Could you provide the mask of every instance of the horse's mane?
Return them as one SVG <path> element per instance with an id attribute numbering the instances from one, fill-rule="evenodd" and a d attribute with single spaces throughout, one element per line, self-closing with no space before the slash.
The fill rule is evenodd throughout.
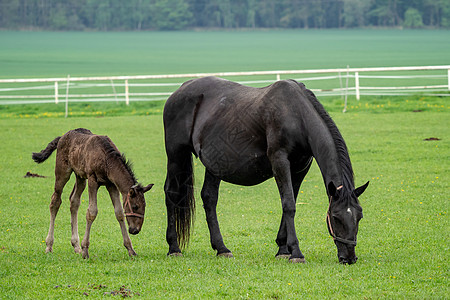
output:
<path id="1" fill-rule="evenodd" d="M 303 84 L 299 83 L 300 86 L 310 102 L 313 106 L 328 128 L 333 139 L 336 148 L 337 154 L 342 171 L 343 187 L 342 191 L 345 196 L 340 198 L 343 199 L 348 198 L 349 195 L 345 195 L 345 193 L 352 193 L 354 188 L 354 174 L 347 147 L 343 138 L 335 123 L 319 101 L 317 99 L 313 92 L 306 88 Z"/>
<path id="2" fill-rule="evenodd" d="M 132 168 L 133 167 L 131 161 L 127 159 L 124 153 L 120 153 L 112 144 L 111 140 L 107 137 L 101 139 L 101 142 L 104 150 L 108 159 L 115 159 L 121 163 L 125 169 L 130 175 L 132 179 L 135 184 L 137 183 L 137 180 Z"/>

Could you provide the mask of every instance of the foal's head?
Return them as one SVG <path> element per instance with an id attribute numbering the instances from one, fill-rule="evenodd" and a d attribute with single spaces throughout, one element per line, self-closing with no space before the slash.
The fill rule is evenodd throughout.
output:
<path id="1" fill-rule="evenodd" d="M 128 192 L 127 197 L 123 204 L 124 211 L 127 221 L 129 229 L 129 233 L 134 235 L 139 233 L 142 228 L 142 226 L 144 219 L 146 202 L 145 201 L 144 193 L 148 191 L 152 188 L 153 184 L 149 184 L 148 186 L 144 187 L 139 184 L 137 185 L 133 185 Z"/>
<path id="2" fill-rule="evenodd" d="M 327 224 L 330 235 L 332 236 L 337 247 L 339 262 L 343 264 L 352 264 L 357 261 L 357 257 L 355 253 L 355 248 L 357 241 L 357 235 L 359 222 L 363 216 L 361 207 L 359 203 L 358 198 L 368 186 L 369 182 L 362 186 L 350 192 L 343 190 L 342 186 L 337 187 L 331 182 L 328 187 L 328 191 L 330 199 L 329 209 L 327 213 Z"/>

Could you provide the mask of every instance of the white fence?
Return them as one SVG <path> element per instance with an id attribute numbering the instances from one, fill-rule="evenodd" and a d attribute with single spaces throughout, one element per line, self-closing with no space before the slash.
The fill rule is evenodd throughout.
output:
<path id="1" fill-rule="evenodd" d="M 125 101 L 128 105 L 130 101 L 145 101 L 164 100 L 185 81 L 189 79 L 207 76 L 217 76 L 237 81 L 243 84 L 254 86 L 264 86 L 281 79 L 291 78 L 304 83 L 320 97 L 327 96 L 343 96 L 347 101 L 347 96 L 354 95 L 358 101 L 362 95 L 391 95 L 430 94 L 444 96 L 450 96 L 450 65 L 437 66 L 403 67 L 369 68 L 353 68 L 302 70 L 237 72 L 179 74 L 163 75 L 118 76 L 98 77 L 37 78 L 27 79 L 0 79 L 0 105 L 54 103 L 65 102 L 67 106 L 69 102 Z"/>

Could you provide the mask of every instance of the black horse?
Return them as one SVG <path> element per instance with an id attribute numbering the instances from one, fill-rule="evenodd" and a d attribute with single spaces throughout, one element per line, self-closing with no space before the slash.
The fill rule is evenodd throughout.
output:
<path id="1" fill-rule="evenodd" d="M 192 153 L 200 159 L 207 169 L 201 193 L 209 229 L 212 248 L 217 251 L 217 255 L 232 257 L 231 251 L 225 246 L 220 232 L 216 211 L 220 181 L 249 186 L 258 184 L 274 176 L 281 198 L 283 213 L 276 241 L 279 249 L 276 257 L 289 257 L 291 262 L 305 262 L 295 231 L 294 217 L 296 210 L 296 200 L 300 186 L 311 165 L 314 156 L 322 173 L 329 199 L 329 208 L 327 216 L 327 225 L 337 247 L 339 262 L 351 264 L 356 262 L 355 248 L 359 221 L 362 217 L 362 210 L 358 198 L 369 184 L 354 189 L 353 171 L 346 145 L 337 127 L 313 93 L 302 84 L 292 80 L 283 80 L 263 88 L 253 88 L 215 77 L 206 77 L 185 82 L 167 101 L 164 110 L 165 143 L 168 160 L 165 189 L 168 223 L 166 238 L 169 245 L 169 255 L 181 255 L 181 249 L 188 243 L 194 212 Z"/>

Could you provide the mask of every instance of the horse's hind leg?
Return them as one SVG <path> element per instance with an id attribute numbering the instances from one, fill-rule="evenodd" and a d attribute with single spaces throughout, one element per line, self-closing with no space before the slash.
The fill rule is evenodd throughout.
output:
<path id="1" fill-rule="evenodd" d="M 85 188 L 86 184 L 86 180 L 78 176 L 77 175 L 75 184 L 70 197 L 71 224 L 72 232 L 71 243 L 76 253 L 81 253 L 81 249 L 79 240 L 78 227 L 78 211 L 79 209 L 81 196 Z"/>
<path id="2" fill-rule="evenodd" d="M 64 187 L 68 180 L 70 179 L 71 171 L 66 165 L 62 165 L 59 163 L 57 158 L 55 169 L 55 180 L 54 193 L 52 194 L 51 201 L 49 208 L 50 212 L 50 224 L 48 234 L 46 238 L 46 253 L 53 252 L 54 235 L 55 219 L 61 204 L 62 203 L 61 196 Z"/>
<path id="3" fill-rule="evenodd" d="M 218 199 L 218 194 L 220 182 L 220 179 L 214 176 L 208 171 L 206 171 L 205 176 L 203 187 L 201 192 L 201 196 L 203 201 L 208 226 L 210 233 L 210 239 L 212 248 L 217 251 L 217 256 L 233 257 L 231 252 L 224 244 L 222 236 L 219 227 L 216 210 Z"/>
<path id="4" fill-rule="evenodd" d="M 81 243 L 82 251 L 82 257 L 85 259 L 89 258 L 89 255 L 88 251 L 90 242 L 89 242 L 91 226 L 94 221 L 96 217 L 98 212 L 97 203 L 97 194 L 99 186 L 95 178 L 92 175 L 88 180 L 89 204 L 86 214 L 86 231 L 83 239 Z"/>
<path id="5" fill-rule="evenodd" d="M 169 250 L 168 255 L 173 256 L 181 256 L 181 250 L 189 241 L 190 230 L 195 210 L 195 204 L 193 190 L 194 179 L 193 178 L 192 155 L 189 149 L 185 147 L 169 147 L 166 143 L 168 160 L 167 167 L 167 175 L 164 187 L 166 199 L 167 217 L 167 221 L 166 240 L 169 246 Z"/>
<path id="6" fill-rule="evenodd" d="M 120 200 L 120 194 L 116 186 L 112 184 L 113 185 L 107 185 L 106 187 L 110 195 L 114 208 L 116 218 L 119 223 L 123 238 L 123 241 L 124 245 L 128 251 L 128 253 L 130 257 L 135 256 L 137 255 L 135 251 L 132 246 L 131 240 L 128 234 L 125 223 L 125 218 L 123 209 Z"/>

